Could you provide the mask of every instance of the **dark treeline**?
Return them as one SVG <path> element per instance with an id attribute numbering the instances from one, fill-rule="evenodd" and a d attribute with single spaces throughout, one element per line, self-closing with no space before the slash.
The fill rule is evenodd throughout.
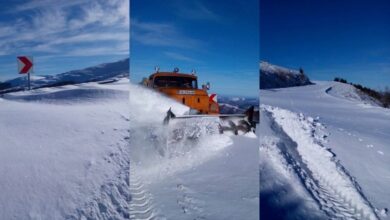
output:
<path id="1" fill-rule="evenodd" d="M 390 89 L 388 88 L 387 88 L 383 91 L 377 91 L 373 89 L 363 86 L 359 84 L 356 84 L 349 82 L 349 84 L 354 86 L 355 88 L 368 95 L 371 97 L 372 97 L 379 101 L 383 106 L 383 107 L 390 108 Z M 337 76 L 334 80 L 334 81 L 348 84 L 348 81 L 345 79 L 338 77 Z"/>

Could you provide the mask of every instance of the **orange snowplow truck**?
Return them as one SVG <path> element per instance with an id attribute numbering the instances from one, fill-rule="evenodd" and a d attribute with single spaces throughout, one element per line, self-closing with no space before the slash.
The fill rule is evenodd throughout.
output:
<path id="1" fill-rule="evenodd" d="M 193 74 L 179 73 L 179 68 L 175 68 L 173 72 L 159 72 L 158 68 L 155 73 L 151 74 L 148 78 L 144 78 L 142 83 L 146 86 L 150 88 L 154 89 L 166 95 L 191 108 L 191 111 L 195 111 L 195 114 L 207 114 L 211 115 L 215 114 L 219 114 L 219 106 L 217 102 L 215 94 L 208 94 L 207 90 L 210 88 L 210 84 L 202 85 L 202 89 L 198 89 L 198 84 L 197 77 L 194 72 Z"/>

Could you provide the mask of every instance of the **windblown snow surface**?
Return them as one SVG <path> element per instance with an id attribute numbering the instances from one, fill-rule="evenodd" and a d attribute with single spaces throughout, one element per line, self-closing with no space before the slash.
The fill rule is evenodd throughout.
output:
<path id="1" fill-rule="evenodd" d="M 131 126 L 130 133 L 131 158 L 130 187 L 131 196 L 130 209 L 131 218 L 136 219 L 236 219 L 258 219 L 259 198 L 258 189 L 258 152 L 259 140 L 253 133 L 240 136 L 234 136 L 230 134 L 219 134 L 217 129 L 218 121 L 214 118 L 198 118 L 191 120 L 173 121 L 167 126 L 163 126 L 162 122 L 169 108 L 177 115 L 186 114 L 188 108 L 150 89 L 137 85 L 130 85 L 130 122 Z"/>
<path id="2" fill-rule="evenodd" d="M 4 94 L 0 99 L 0 219 L 129 219 L 129 209 L 130 194 L 129 187 L 129 166 L 130 162 L 128 140 L 129 133 L 128 78 L 121 78 L 100 84 L 95 82 Z"/>
<path id="3" fill-rule="evenodd" d="M 390 115 L 389 109 L 382 108 L 356 93 L 352 86 L 335 82 L 315 82 L 315 85 L 267 90 L 260 90 L 261 103 L 260 144 L 260 215 L 262 219 L 389 219 L 388 210 L 390 203 Z"/>

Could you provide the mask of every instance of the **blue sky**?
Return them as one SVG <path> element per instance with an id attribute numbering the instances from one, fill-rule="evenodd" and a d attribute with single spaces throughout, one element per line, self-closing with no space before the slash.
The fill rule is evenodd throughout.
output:
<path id="1" fill-rule="evenodd" d="M 136 83 L 153 72 L 155 66 L 159 66 L 161 70 L 166 70 L 170 71 L 177 67 L 183 72 L 191 72 L 192 68 L 196 70 L 200 83 L 211 82 L 211 92 L 223 95 L 258 96 L 259 42 L 259 4 L 257 0 L 242 1 L 238 0 L 213 1 L 201 0 L 189 0 L 185 1 L 177 0 L 156 1 L 152 0 L 133 0 L 131 4 L 131 44 L 130 76 L 132 81 Z"/>
<path id="2" fill-rule="evenodd" d="M 13 0 L 13 1 L 0 1 L 0 81 L 18 77 L 17 71 L 16 56 L 21 55 L 29 55 L 34 57 L 34 74 L 38 75 L 57 74 L 71 70 L 83 68 L 105 62 L 117 61 L 129 56 L 129 0 L 95 0 L 91 1 L 81 0 Z"/>
<path id="3" fill-rule="evenodd" d="M 260 59 L 276 64 L 293 68 L 303 67 L 308 76 L 315 80 L 332 80 L 336 76 L 341 76 L 350 81 L 378 89 L 383 89 L 390 84 L 390 1 L 384 0 L 302 0 L 261 0 L 260 11 Z"/>

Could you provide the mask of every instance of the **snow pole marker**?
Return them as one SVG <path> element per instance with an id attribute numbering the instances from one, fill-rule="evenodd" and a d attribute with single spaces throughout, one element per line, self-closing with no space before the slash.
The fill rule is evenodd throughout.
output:
<path id="1" fill-rule="evenodd" d="M 27 74 L 28 86 L 28 90 L 31 90 L 31 76 L 30 76 L 33 71 L 33 57 L 31 56 L 19 56 L 17 57 L 18 73 L 21 74 Z"/>

